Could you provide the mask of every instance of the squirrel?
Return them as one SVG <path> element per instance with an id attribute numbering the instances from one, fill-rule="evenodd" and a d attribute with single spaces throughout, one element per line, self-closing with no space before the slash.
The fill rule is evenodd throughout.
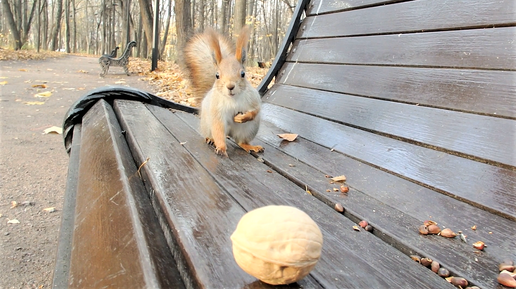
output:
<path id="1" fill-rule="evenodd" d="M 258 92 L 249 82 L 246 78 L 244 65 L 246 58 L 246 49 L 250 32 L 249 26 L 245 26 L 241 31 L 236 43 L 236 50 L 233 43 L 224 36 L 218 33 L 212 28 L 206 29 L 204 33 L 195 35 L 186 45 L 184 51 L 184 57 L 186 66 L 193 89 L 194 97 L 201 101 L 200 114 L 200 131 L 208 144 L 214 144 L 216 153 L 227 157 L 226 136 L 230 137 L 242 148 L 248 152 L 262 152 L 264 147 L 251 145 L 250 141 L 254 139 L 259 129 L 260 121 L 261 98 Z"/>

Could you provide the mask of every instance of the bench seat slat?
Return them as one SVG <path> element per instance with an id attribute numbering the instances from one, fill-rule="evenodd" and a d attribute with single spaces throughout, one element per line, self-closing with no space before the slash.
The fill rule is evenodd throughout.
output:
<path id="1" fill-rule="evenodd" d="M 479 29 L 425 33 L 398 34 L 356 37 L 331 38 L 299 40 L 294 43 L 292 51 L 288 56 L 287 61 L 293 62 L 371 65 L 419 66 L 430 67 L 450 67 L 516 70 L 516 44 L 514 40 L 516 33 L 516 27 L 501 27 L 492 29 Z"/>
<path id="2" fill-rule="evenodd" d="M 165 215 L 170 228 L 162 228 L 172 232 L 174 240 L 169 240 L 169 247 L 172 241 L 176 241 L 181 252 L 173 252 L 180 267 L 180 272 L 188 287 L 213 288 L 215 283 L 220 288 L 233 288 L 254 282 L 254 278 L 242 271 L 233 259 L 230 236 L 238 221 L 245 213 L 244 209 L 229 196 L 224 191 L 211 177 L 207 171 L 179 143 L 186 140 L 175 140 L 162 125 L 145 107 L 143 103 L 119 100 L 115 105 L 122 126 L 127 133 L 129 143 L 138 162 L 143 163 L 148 157 L 148 161 L 142 168 L 148 181 L 154 190 L 153 194 Z M 217 156 L 213 153 L 213 161 L 217 164 Z"/>
<path id="3" fill-rule="evenodd" d="M 382 134 L 392 135 L 396 138 L 403 138 L 410 142 L 418 142 L 427 146 L 441 148 L 445 150 L 459 153 L 471 158 L 479 158 L 484 162 L 495 162 L 507 166 L 516 167 L 516 156 L 511 159 L 516 143 L 516 121 L 512 120 L 413 105 L 321 91 L 283 85 L 277 85 L 268 92 L 267 102 L 292 109 L 297 111 Z M 329 107 L 328 103 L 333 103 Z"/>
<path id="4" fill-rule="evenodd" d="M 344 65 L 331 65 L 300 63 L 287 63 L 281 71 L 276 83 L 328 91 L 376 98 L 449 109 L 510 118 L 516 118 L 516 88 L 511 83 L 516 77 L 516 71 L 497 71 L 450 69 L 441 69 L 398 67 Z"/>
<path id="5" fill-rule="evenodd" d="M 267 152 L 262 157 L 265 161 L 273 164 L 280 173 L 296 179 L 298 183 L 306 184 L 310 190 L 325 202 L 330 204 L 341 203 L 349 214 L 345 215 L 357 222 L 365 218 L 374 226 L 378 236 L 407 254 L 419 254 L 439 261 L 442 265 L 483 288 L 490 288 L 496 285 L 496 272 L 490 270 L 500 262 L 499 256 L 510 256 L 516 259 L 516 252 L 512 249 L 516 244 L 516 227 L 514 222 L 416 184 L 393 175 L 306 140 L 301 136 L 294 142 L 290 143 L 278 141 L 277 133 L 285 133 L 264 120 L 258 137 Z M 427 219 L 437 221 L 441 227 L 451 228 L 456 232 L 461 229 L 468 237 L 470 243 L 466 244 L 456 239 L 450 240 L 434 236 L 419 236 L 418 227 Z M 334 176 L 344 174 L 348 179 L 346 183 L 350 186 L 350 192 L 345 195 L 332 190 L 340 186 L 330 184 L 324 175 Z M 479 254 L 471 249 L 471 243 L 479 240 L 491 245 L 487 253 Z M 477 225 L 477 232 L 471 229 L 472 225 Z"/>
<path id="6" fill-rule="evenodd" d="M 432 1 L 414 1 L 395 3 L 387 5 L 321 15 L 316 15 L 318 6 L 313 6 L 303 24 L 298 37 L 303 38 L 385 34 L 394 34 L 434 30 L 446 30 L 476 27 L 486 27 L 514 25 L 516 17 L 513 0 L 485 1 L 458 0 L 454 1 L 440 0 Z"/>
<path id="7" fill-rule="evenodd" d="M 71 252 L 68 288 L 102 288 L 106 287 L 117 288 L 184 288 L 165 240 L 161 235 L 144 187 L 137 175 L 137 170 L 132 160 L 131 154 L 122 136 L 121 129 L 111 108 L 105 101 L 101 100 L 85 115 L 82 125 L 79 168 L 73 234 L 73 246 Z"/>
<path id="8" fill-rule="evenodd" d="M 331 207 L 326 206 L 286 179 L 277 174 L 266 172 L 271 169 L 232 144 L 228 151 L 230 159 L 222 158 L 217 166 L 213 165 L 213 149 L 204 143 L 198 133 L 198 118 L 192 115 L 179 112 L 172 114 L 165 110 L 157 107 L 149 106 L 149 108 L 177 139 L 185 141 L 184 147 L 206 168 L 210 171 L 214 179 L 220 184 L 247 210 L 270 204 L 295 206 L 305 211 L 319 224 L 325 238 L 321 260 L 311 273 L 325 288 L 341 287 L 352 288 L 401 288 L 413 286 L 420 288 L 444 285 L 438 285 L 442 279 L 436 279 L 426 270 L 420 271 L 420 266 L 415 266 L 412 260 L 405 256 L 399 256 L 396 251 L 369 234 L 354 234 L 352 227 L 354 223 L 340 215 Z M 410 278 L 399 278 L 392 269 L 409 272 Z M 390 256 L 388 262 L 382 261 L 386 255 Z M 353 264 L 353 272 L 345 269 Z M 177 118 L 183 119 L 185 123 L 181 123 Z M 364 250 L 369 250 L 368 254 L 363 254 Z M 357 275 L 361 271 L 363 276 Z"/>
<path id="9" fill-rule="evenodd" d="M 467 159 L 404 142 L 339 124 L 291 110 L 264 103 L 263 118 L 280 128 L 286 131 L 299 134 L 309 140 L 348 155 L 425 185 L 442 191 L 455 197 L 489 209 L 491 211 L 509 218 L 516 219 L 516 197 L 513 192 L 516 185 L 516 171 L 495 167 Z"/>

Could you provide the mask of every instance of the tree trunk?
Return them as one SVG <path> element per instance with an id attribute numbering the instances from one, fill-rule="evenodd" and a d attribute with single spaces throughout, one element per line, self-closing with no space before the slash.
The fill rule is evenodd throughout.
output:
<path id="1" fill-rule="evenodd" d="M 14 49 L 17 50 L 21 49 L 22 45 L 22 43 L 19 31 L 15 21 L 14 18 L 10 5 L 7 0 L 2 0 L 1 2 L 6 15 L 7 21 L 11 30 L 14 40 Z"/>
<path id="2" fill-rule="evenodd" d="M 52 35 L 51 50 L 54 51 L 58 49 L 58 37 L 60 32 L 63 8 L 63 0 L 56 0 L 57 2 L 56 12 L 55 25 Z"/>
<path id="3" fill-rule="evenodd" d="M 191 25 L 190 4 L 190 0 L 176 0 L 176 4 L 174 9 L 176 16 L 176 30 L 177 34 L 176 53 L 177 57 L 176 62 L 183 59 L 183 49 L 185 45 L 187 40 L 191 35 L 193 29 Z"/>
<path id="4" fill-rule="evenodd" d="M 140 7 L 140 11 L 142 18 L 143 29 L 145 30 L 145 34 L 147 42 L 145 47 L 149 47 L 148 46 L 152 47 L 153 33 L 153 22 L 152 7 L 152 3 L 148 0 L 138 0 L 139 2 Z"/>
<path id="5" fill-rule="evenodd" d="M 234 35 L 238 35 L 239 34 L 241 29 L 245 26 L 246 16 L 246 0 L 235 0 L 234 17 Z"/>
<path id="6" fill-rule="evenodd" d="M 163 59 L 163 54 L 165 50 L 168 36 L 170 23 L 171 22 L 172 8 L 172 0 L 169 0 L 168 3 L 167 19 L 165 25 L 164 36 L 162 40 L 162 42 L 160 46 L 161 47 L 160 54 L 160 59 Z"/>
<path id="7" fill-rule="evenodd" d="M 71 52 L 70 45 L 70 0 L 65 0 L 65 49 L 66 53 L 70 53 Z"/>

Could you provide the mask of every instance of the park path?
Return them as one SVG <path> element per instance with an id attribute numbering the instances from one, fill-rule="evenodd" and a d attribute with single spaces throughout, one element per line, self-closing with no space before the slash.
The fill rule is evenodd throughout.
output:
<path id="1" fill-rule="evenodd" d="M 53 271 L 67 174 L 68 158 L 63 145 L 62 135 L 54 134 L 45 134 L 44 130 L 53 126 L 61 127 L 64 116 L 69 107 L 79 98 L 90 90 L 108 85 L 129 86 L 153 93 L 153 88 L 138 75 L 125 76 L 122 68 L 113 67 L 105 78 L 99 78 L 100 67 L 97 58 L 77 56 L 65 56 L 43 60 L 15 61 L 0 61 L 0 267 L 2 271 L 0 281 L 0 288 L 51 288 L 51 283 Z M 47 208 L 55 208 L 55 212 L 46 212 Z M 15 201 L 17 206 L 12 208 Z M 32 87 L 38 85 L 42 87 Z"/>

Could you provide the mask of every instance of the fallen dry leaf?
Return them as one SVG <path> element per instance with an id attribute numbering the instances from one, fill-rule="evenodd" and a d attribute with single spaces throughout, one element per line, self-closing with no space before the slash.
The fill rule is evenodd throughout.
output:
<path id="1" fill-rule="evenodd" d="M 5 81 L 1 81 L 3 82 L 0 82 L 0 85 L 5 85 L 9 82 Z"/>
<path id="2" fill-rule="evenodd" d="M 278 134 L 279 137 L 290 142 L 294 141 L 298 136 L 298 134 Z"/>
<path id="3" fill-rule="evenodd" d="M 47 85 L 45 84 L 35 84 L 31 86 L 34 88 L 47 88 Z"/>
<path id="4" fill-rule="evenodd" d="M 19 71 L 26 72 L 28 70 L 24 69 L 19 69 Z"/>
<path id="5" fill-rule="evenodd" d="M 6 223 L 11 224 L 18 224 L 21 222 L 19 220 L 15 219 L 8 219 L 8 222 Z"/>
<path id="6" fill-rule="evenodd" d="M 15 201 L 11 201 L 11 208 L 10 206 L 11 209 L 17 207 L 18 205 L 19 204 Z"/>
<path id="7" fill-rule="evenodd" d="M 44 134 L 62 134 L 62 129 L 61 127 L 53 126 L 51 127 L 50 127 L 44 130 Z"/>
<path id="8" fill-rule="evenodd" d="M 331 178 L 332 181 L 337 182 L 344 182 L 346 181 L 346 177 L 344 175 L 340 175 L 342 176 L 339 176 Z"/>
<path id="9" fill-rule="evenodd" d="M 42 105 L 45 103 L 43 102 L 38 101 L 35 101 L 31 102 L 24 102 L 24 104 L 29 105 Z"/>
<path id="10" fill-rule="evenodd" d="M 51 213 L 56 211 L 55 207 L 51 207 L 43 209 L 43 211 L 48 212 L 46 213 Z"/>
<path id="11" fill-rule="evenodd" d="M 90 73 L 88 71 L 82 70 L 78 70 L 79 73 L 86 73 L 84 74 Z"/>
<path id="12" fill-rule="evenodd" d="M 49 97 L 53 94 L 52 93 L 51 91 L 44 91 L 46 92 L 42 92 L 34 95 L 34 97 L 46 97 L 44 98 Z"/>
<path id="13" fill-rule="evenodd" d="M 120 81 L 116 81 L 115 84 L 125 84 L 126 83 L 125 80 L 118 80 Z"/>

